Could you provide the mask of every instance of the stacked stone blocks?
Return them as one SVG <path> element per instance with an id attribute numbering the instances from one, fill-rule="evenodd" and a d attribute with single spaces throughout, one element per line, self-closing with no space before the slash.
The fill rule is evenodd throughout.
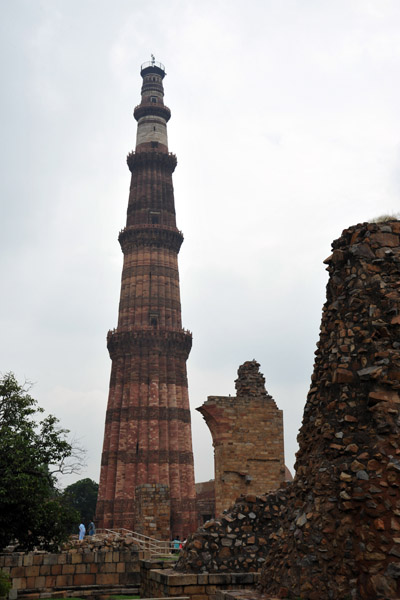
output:
<path id="1" fill-rule="evenodd" d="M 278 488 L 285 478 L 283 427 L 283 416 L 272 397 L 266 392 L 264 376 L 259 372 L 259 365 L 255 360 L 246 362 L 238 368 L 238 378 L 235 383 L 237 392 L 236 397 L 209 396 L 207 401 L 198 409 L 204 417 L 213 437 L 215 472 L 215 514 L 219 515 L 232 504 L 240 494 L 261 494 Z"/>
<path id="2" fill-rule="evenodd" d="M 160 540 L 169 540 L 170 532 L 170 502 L 169 487 L 161 484 L 144 484 L 137 487 L 135 491 L 136 502 L 135 505 L 135 521 L 137 524 L 136 531 L 143 535 Z"/>
<path id="3" fill-rule="evenodd" d="M 0 569 L 9 574 L 12 580 L 12 588 L 20 594 L 31 590 L 37 592 L 68 588 L 94 586 L 100 587 L 111 586 L 123 586 L 136 585 L 140 583 L 139 554 L 138 550 L 120 550 L 86 551 L 72 550 L 56 554 L 40 553 L 22 553 L 0 554 Z"/>
<path id="4" fill-rule="evenodd" d="M 240 589 L 249 589 L 259 582 L 259 573 L 236 573 L 214 574 L 209 573 L 195 574 L 181 574 L 171 569 L 167 563 L 159 561 L 141 561 L 141 583 L 140 594 L 142 598 L 154 598 L 178 596 L 181 597 L 187 597 L 191 600 L 207 600 L 214 599 L 219 590 Z"/>

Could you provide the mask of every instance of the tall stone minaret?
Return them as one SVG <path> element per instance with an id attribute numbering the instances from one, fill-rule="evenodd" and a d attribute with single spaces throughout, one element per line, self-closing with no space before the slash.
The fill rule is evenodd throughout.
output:
<path id="1" fill-rule="evenodd" d="M 131 179 L 126 226 L 118 236 L 124 257 L 117 329 L 108 333 L 107 344 L 112 362 L 108 404 L 106 418 L 96 519 L 98 527 L 142 530 L 138 490 L 158 494 L 160 486 L 170 499 L 170 535 L 184 538 L 196 528 L 194 472 L 186 363 L 192 344 L 191 334 L 182 328 L 179 278 L 177 256 L 184 237 L 176 226 L 172 173 L 177 163 L 175 155 L 168 152 L 167 129 L 170 111 L 164 104 L 163 80 L 166 73 L 164 66 L 153 60 L 141 66 L 143 81 L 140 104 L 134 110 L 134 117 L 138 121 L 136 150 L 128 155 L 127 162 L 132 175 Z"/>

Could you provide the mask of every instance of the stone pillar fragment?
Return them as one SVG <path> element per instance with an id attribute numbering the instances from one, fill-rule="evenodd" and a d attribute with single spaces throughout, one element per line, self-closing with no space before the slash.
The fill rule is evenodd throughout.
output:
<path id="1" fill-rule="evenodd" d="M 215 515 L 220 514 L 231 505 L 240 494 L 261 494 L 278 488 L 285 478 L 283 427 L 283 416 L 272 397 L 266 392 L 264 376 L 259 372 L 259 365 L 255 360 L 246 362 L 239 367 L 236 383 L 237 397 L 225 397 L 209 396 L 207 401 L 197 410 L 202 414 L 212 434 L 214 450 L 215 474 Z"/>

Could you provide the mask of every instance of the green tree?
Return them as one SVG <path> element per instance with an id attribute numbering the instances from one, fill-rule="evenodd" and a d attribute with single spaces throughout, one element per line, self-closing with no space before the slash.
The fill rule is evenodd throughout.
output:
<path id="1" fill-rule="evenodd" d="M 59 428 L 57 419 L 52 414 L 39 421 L 43 409 L 37 406 L 37 401 L 28 394 L 30 386 L 25 384 L 21 386 L 11 372 L 0 378 L 0 550 L 15 540 L 20 548 L 28 550 L 37 547 L 48 550 L 55 550 L 69 535 L 69 522 L 80 517 L 69 507 L 64 505 L 56 486 L 56 474 L 75 472 L 82 460 L 82 450 L 74 447 L 65 439 L 68 431 Z"/>
<path id="2" fill-rule="evenodd" d="M 63 497 L 66 504 L 79 512 L 81 520 L 87 525 L 94 517 L 95 513 L 98 491 L 98 484 L 90 478 L 84 478 L 66 487 L 63 493 Z"/>

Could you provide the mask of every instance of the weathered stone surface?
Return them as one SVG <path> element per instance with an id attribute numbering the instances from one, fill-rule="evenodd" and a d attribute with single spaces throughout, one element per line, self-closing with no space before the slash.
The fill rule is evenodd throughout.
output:
<path id="1" fill-rule="evenodd" d="M 153 484 L 143 484 L 135 488 L 135 505 L 134 509 L 135 513 L 136 533 L 161 540 L 167 540 L 171 538 L 168 534 L 170 527 L 170 493 L 169 486 L 155 483 Z"/>
<path id="2" fill-rule="evenodd" d="M 269 536 L 279 536 L 280 521 L 279 517 L 285 509 L 285 496 L 282 490 L 279 494 L 260 497 L 251 494 L 241 497 L 236 504 L 217 519 L 208 522 L 187 540 L 184 550 L 180 554 L 176 569 L 183 572 L 201 572 L 218 573 L 224 570 L 231 573 L 256 572 L 261 569 L 269 544 Z"/>
<path id="3" fill-rule="evenodd" d="M 75 535 L 57 554 L 46 553 L 42 551 L 32 552 L 28 554 L 17 552 L 10 554 L 4 553 L 0 554 L 0 569 L 8 573 L 12 580 L 13 588 L 19 595 L 27 590 L 34 591 L 38 597 L 40 592 L 41 597 L 54 597 L 55 589 L 68 586 L 71 595 L 74 588 L 80 588 L 84 586 L 123 586 L 130 583 L 135 584 L 139 583 L 139 550 L 130 535 L 106 534 L 97 535 L 88 536 L 82 541 L 78 542 Z"/>
<path id="4" fill-rule="evenodd" d="M 292 483 L 249 504 L 244 497 L 228 513 L 237 521 L 229 524 L 239 537 L 255 535 L 266 540 L 266 545 L 258 545 L 259 557 L 265 559 L 261 577 L 261 589 L 265 597 L 275 596 L 308 600 L 349 598 L 360 600 L 400 598 L 400 442 L 399 379 L 392 375 L 400 371 L 400 321 L 394 318 L 400 313 L 400 222 L 391 221 L 384 224 L 366 223 L 349 228 L 333 244 L 333 254 L 325 261 L 330 275 L 313 375 L 300 432 L 295 479 Z M 177 566 L 184 570 L 213 571 L 223 567 L 235 572 L 239 563 L 247 567 L 245 557 L 236 546 L 229 549 L 231 554 L 223 559 L 219 557 L 220 541 L 208 563 L 194 562 L 185 550 Z M 227 522 L 215 520 L 206 533 L 213 533 L 218 541 L 226 535 Z M 256 513 L 256 519 L 248 519 L 251 511 Z"/>
<path id="5" fill-rule="evenodd" d="M 287 477 L 284 460 L 283 417 L 275 402 L 265 389 L 265 378 L 259 370 L 260 364 L 253 359 L 241 365 L 238 370 L 238 377 L 235 383 L 238 396 L 209 396 L 207 400 L 198 410 L 203 416 L 212 434 L 214 450 L 215 474 L 215 510 L 211 513 L 217 516 L 230 506 L 241 494 L 260 494 L 277 489 Z"/>
<path id="6" fill-rule="evenodd" d="M 270 542 L 262 574 L 262 589 L 267 594 L 278 593 L 282 586 L 289 590 L 288 597 L 314 598 L 313 593 L 308 587 L 311 581 L 320 598 L 400 598 L 400 549 L 396 541 L 397 515 L 400 509 L 399 414 L 399 382 L 393 375 L 400 367 L 399 322 L 394 318 L 400 309 L 400 254 L 398 221 L 385 224 L 361 224 L 344 231 L 341 237 L 333 243 L 334 253 L 327 262 L 330 276 L 311 386 L 298 439 L 300 448 L 297 457 L 295 480 L 287 492 L 287 509 L 281 521 L 281 536 L 268 538 Z M 307 530 L 298 528 L 299 514 L 312 514 L 307 521 Z M 335 436 L 335 445 L 323 436 L 326 430 L 342 432 L 343 436 Z M 311 555 L 316 557 L 315 561 L 308 560 Z M 341 260 L 332 260 L 335 254 Z"/>
<path id="7" fill-rule="evenodd" d="M 200 527 L 208 520 L 215 517 L 215 489 L 214 480 L 210 480 L 205 482 L 199 482 L 195 484 L 196 496 L 196 509 L 198 521 L 198 526 Z"/>

